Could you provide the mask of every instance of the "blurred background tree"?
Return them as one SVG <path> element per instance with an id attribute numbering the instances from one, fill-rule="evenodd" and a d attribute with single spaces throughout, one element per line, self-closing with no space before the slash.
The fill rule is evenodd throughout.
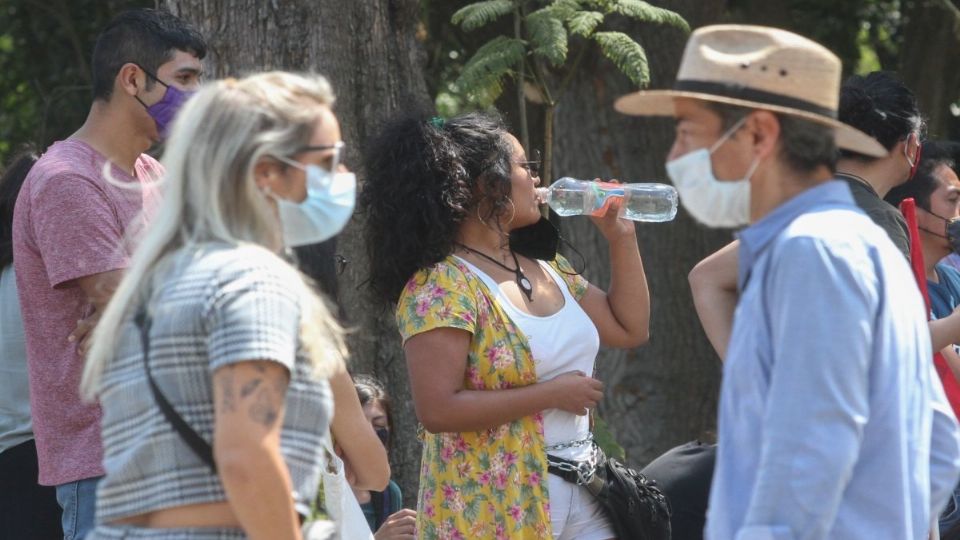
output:
<path id="1" fill-rule="evenodd" d="M 0 122 L 0 163 L 4 163 L 11 150 L 24 143 L 32 143 L 43 149 L 52 142 L 66 137 L 78 128 L 86 117 L 91 98 L 91 71 L 89 65 L 96 35 L 117 12 L 134 7 L 152 7 L 155 2 L 142 0 L 0 0 Z"/>

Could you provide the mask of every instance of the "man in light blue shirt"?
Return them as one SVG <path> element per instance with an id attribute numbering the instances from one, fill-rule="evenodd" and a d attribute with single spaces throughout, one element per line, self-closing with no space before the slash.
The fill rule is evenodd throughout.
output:
<path id="1" fill-rule="evenodd" d="M 785 31 L 762 27 L 729 25 L 700 28 L 690 37 L 674 90 L 642 92 L 623 97 L 615 104 L 620 112 L 641 115 L 675 115 L 676 138 L 666 167 L 688 212 L 702 222 L 720 227 L 753 223 L 740 234 L 737 306 L 725 364 L 719 414 L 719 446 L 705 534 L 710 540 L 926 539 L 960 472 L 960 441 L 957 424 L 935 373 L 924 306 L 909 268 L 886 234 L 855 206 L 848 185 L 832 180 L 838 147 L 876 158 L 887 155 L 880 143 L 835 120 L 841 71 L 837 57 L 814 42 Z"/>

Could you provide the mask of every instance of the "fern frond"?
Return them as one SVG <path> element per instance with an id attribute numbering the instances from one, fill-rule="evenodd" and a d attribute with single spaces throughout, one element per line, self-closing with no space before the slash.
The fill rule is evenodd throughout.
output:
<path id="1" fill-rule="evenodd" d="M 525 20 L 533 52 L 547 59 L 552 65 L 559 66 L 565 62 L 568 50 L 568 39 L 566 30 L 561 19 L 554 16 L 555 15 L 548 8 L 535 11 L 526 16 Z"/>
<path id="2" fill-rule="evenodd" d="M 466 31 L 471 31 L 486 25 L 504 15 L 511 13 L 515 7 L 512 0 L 484 0 L 466 6 L 455 12 L 451 18 L 452 23 L 460 26 Z"/>
<path id="3" fill-rule="evenodd" d="M 645 52 L 641 45 L 636 42 L 629 36 L 620 32 L 597 32 L 592 35 L 592 39 L 600 46 L 601 52 L 617 66 L 632 82 L 641 87 L 649 83 L 649 66 Z"/>
<path id="4" fill-rule="evenodd" d="M 685 19 L 677 13 L 667 9 L 656 7 L 645 1 L 639 0 L 615 0 L 612 6 L 613 12 L 641 21 L 667 25 L 677 27 L 687 32 L 691 31 L 689 25 Z"/>
<path id="5" fill-rule="evenodd" d="M 464 66 L 456 82 L 457 86 L 470 94 L 476 95 L 488 95 L 491 102 L 502 93 L 502 81 L 504 77 L 513 75 L 516 67 L 523 58 L 526 52 L 526 43 L 522 40 L 502 36 L 498 36 L 482 46 L 477 51 Z"/>
<path id="6" fill-rule="evenodd" d="M 582 9 L 581 0 L 554 0 L 553 2 L 538 11 L 550 12 L 554 17 L 563 21 L 567 21 Z"/>
<path id="7" fill-rule="evenodd" d="M 581 11 L 576 13 L 567 19 L 567 25 L 571 34 L 588 37 L 604 19 L 604 14 L 596 11 Z"/>

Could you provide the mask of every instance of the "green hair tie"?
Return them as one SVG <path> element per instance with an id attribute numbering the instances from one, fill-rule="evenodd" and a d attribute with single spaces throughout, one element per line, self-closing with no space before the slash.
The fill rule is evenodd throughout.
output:
<path id="1" fill-rule="evenodd" d="M 433 116 L 435 117 L 430 118 L 429 123 L 435 128 L 439 130 L 443 129 L 445 122 L 444 118 L 437 116 Z"/>

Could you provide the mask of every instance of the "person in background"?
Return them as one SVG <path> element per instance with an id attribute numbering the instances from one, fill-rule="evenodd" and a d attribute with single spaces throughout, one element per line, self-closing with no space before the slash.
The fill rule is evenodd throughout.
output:
<path id="1" fill-rule="evenodd" d="M 945 151 L 949 152 L 951 158 L 954 164 L 954 172 L 960 176 L 960 148 L 960 142 L 954 141 L 939 141 L 938 146 L 942 147 Z M 960 271 L 960 253 L 951 252 L 942 262 Z"/>
<path id="2" fill-rule="evenodd" d="M 60 509 L 54 488 L 38 484 L 37 452 L 31 423 L 28 376 L 23 324 L 17 295 L 13 262 L 12 225 L 15 201 L 25 178 L 37 159 L 37 155 L 28 149 L 13 158 L 0 179 L 0 277 L 0 487 L 0 538 L 9 539 L 52 540 L 63 538 Z"/>
<path id="3" fill-rule="evenodd" d="M 425 431 L 417 513 L 417 537 L 422 540 L 459 537 L 480 538 L 608 540 L 615 535 L 597 500 L 559 466 L 591 468 L 597 456 L 587 415 L 602 397 L 602 383 L 591 377 L 600 345 L 624 348 L 640 346 L 648 339 L 650 300 L 634 222 L 618 218 L 619 205 L 616 201 L 604 217 L 591 219 L 608 243 L 611 273 L 609 293 L 591 284 L 557 253 L 557 233 L 540 213 L 538 162 L 529 160 L 523 148 L 498 117 L 473 112 L 446 120 L 414 114 L 391 120 L 371 144 L 367 162 L 367 180 L 362 194 L 372 291 L 381 302 L 395 304 L 416 412 Z M 546 240 L 520 248 L 515 241 L 533 228 Z"/>
<path id="4" fill-rule="evenodd" d="M 373 491 L 354 488 L 354 492 L 359 502 L 376 540 L 413 540 L 417 513 L 413 510 L 403 508 L 402 492 L 394 481 L 390 480 L 387 489 L 383 491 Z M 385 447 L 389 450 L 393 423 L 391 401 L 381 383 L 373 377 L 365 375 L 359 375 L 354 378 L 356 390 L 366 418 Z"/>
<path id="5" fill-rule="evenodd" d="M 68 139 L 54 143 L 32 168 L 19 195 L 14 214 L 13 236 L 17 286 L 23 314 L 40 484 L 57 487 L 57 498 L 63 509 L 63 533 L 66 540 L 83 537 L 93 524 L 97 480 L 103 475 L 99 407 L 80 400 L 79 387 L 84 351 L 79 340 L 69 338 L 81 319 L 97 321 L 128 264 L 136 240 L 160 198 L 154 184 L 163 174 L 162 166 L 144 152 L 164 138 L 175 113 L 191 92 L 198 88 L 206 45 L 202 37 L 183 21 L 165 11 L 143 9 L 123 12 L 113 19 L 99 36 L 92 57 L 93 101 L 86 122 Z"/>
<path id="6" fill-rule="evenodd" d="M 300 540 L 300 521 L 311 514 L 320 481 L 324 440 L 328 437 L 334 397 L 328 377 L 344 371 L 345 348 L 341 328 L 320 296 L 287 258 L 287 248 L 331 237 L 347 223 L 354 207 L 355 177 L 338 167 L 341 138 L 331 87 L 323 77 L 270 72 L 208 84 L 185 106 L 163 155 L 165 199 L 96 329 L 83 378 L 83 395 L 101 402 L 105 474 L 97 493 L 95 540 L 118 538 Z"/>
<path id="7" fill-rule="evenodd" d="M 329 381 L 334 398 L 336 413 L 330 425 L 338 455 L 343 462 L 348 479 L 354 489 L 365 490 L 381 490 L 389 482 L 390 472 L 386 446 L 378 443 L 377 434 L 371 426 L 357 394 L 356 386 L 348 371 L 344 370 L 333 374 Z M 343 326 L 350 326 L 345 309 L 339 299 L 338 278 L 343 272 L 347 263 L 346 259 L 336 252 L 337 235 L 323 240 L 303 244 L 297 243 L 289 254 L 295 264 L 317 287 L 332 306 Z"/>
<path id="8" fill-rule="evenodd" d="M 847 182 L 857 205 L 879 226 L 885 231 L 906 259 L 910 258 L 909 235 L 905 221 L 898 209 L 883 199 L 891 189 L 907 182 L 915 176 L 921 157 L 921 140 L 924 124 L 918 104 L 912 92 L 890 72 L 873 72 L 865 75 L 855 75 L 846 79 L 841 89 L 838 119 L 873 137 L 888 151 L 887 155 L 877 158 L 841 149 L 837 165 L 836 177 Z"/>
<path id="9" fill-rule="evenodd" d="M 890 154 L 876 139 L 836 119 L 842 65 L 834 54 L 813 41 L 780 29 L 743 25 L 716 25 L 696 29 L 687 44 L 673 90 L 640 91 L 617 100 L 616 109 L 630 115 L 675 117 L 676 135 L 666 166 L 681 198 L 715 203 L 693 206 L 707 221 L 750 223 L 739 235 L 736 314 L 726 351 L 718 415 L 718 446 L 705 532 L 711 540 L 794 538 L 814 539 L 881 538 L 924 540 L 960 476 L 960 433 L 934 369 L 924 305 L 906 260 L 887 235 L 856 206 L 847 183 L 833 180 L 838 148 L 878 158 Z"/>
<path id="10" fill-rule="evenodd" d="M 925 142 L 923 146 L 923 156 L 915 177 L 909 182 L 891 190 L 885 199 L 891 204 L 898 205 L 905 199 L 914 198 L 918 210 L 917 219 L 932 314 L 933 319 L 941 319 L 952 315 L 960 305 L 960 272 L 942 261 L 948 254 L 960 251 L 960 181 L 955 171 L 955 163 L 948 149 L 943 145 L 933 142 Z M 960 523 L 960 486 L 958 486 L 939 520 L 941 535 Z M 960 374 L 960 364 L 949 361 L 957 358 L 956 352 L 960 349 L 960 340 L 947 346 L 951 354 L 945 356 L 955 378 Z"/>

